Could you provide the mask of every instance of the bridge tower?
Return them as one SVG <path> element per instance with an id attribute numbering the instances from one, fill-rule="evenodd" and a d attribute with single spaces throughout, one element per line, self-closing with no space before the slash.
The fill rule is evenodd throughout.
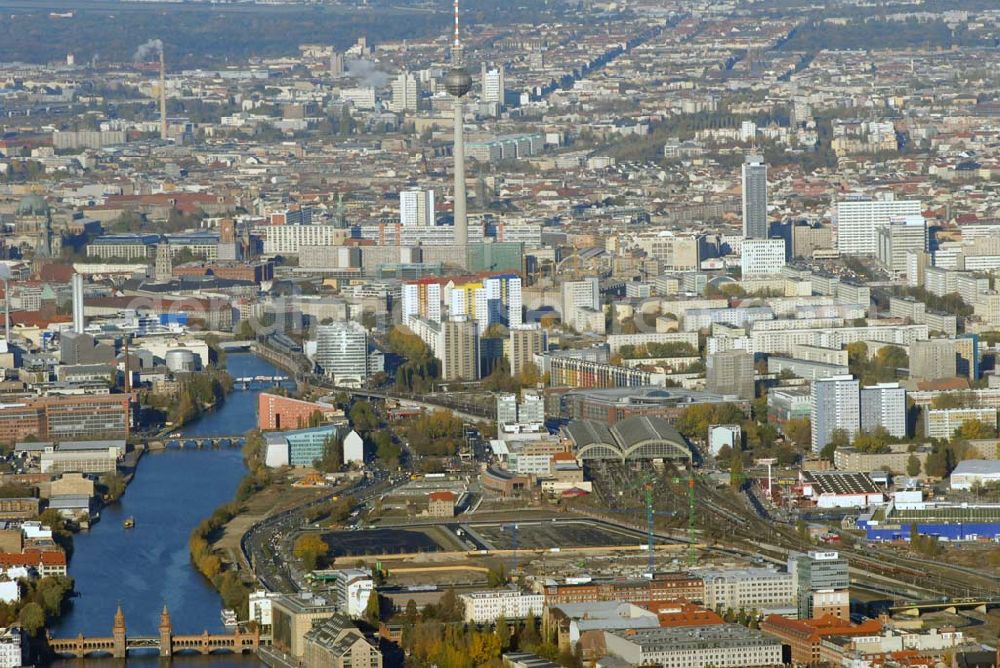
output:
<path id="1" fill-rule="evenodd" d="M 113 631 L 113 657 L 117 659 L 125 659 L 127 654 L 126 628 L 125 617 L 121 605 L 119 604 L 114 618 Z"/>
<path id="2" fill-rule="evenodd" d="M 172 625 L 167 606 L 165 604 L 160 616 L 159 631 L 159 635 L 160 657 L 172 657 Z"/>

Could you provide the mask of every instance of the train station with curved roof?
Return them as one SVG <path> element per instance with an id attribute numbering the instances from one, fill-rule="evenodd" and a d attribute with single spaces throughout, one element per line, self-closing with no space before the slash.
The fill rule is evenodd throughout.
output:
<path id="1" fill-rule="evenodd" d="M 608 460 L 629 461 L 658 459 L 677 460 L 689 460 L 693 457 L 690 448 L 678 431 L 664 419 L 650 416 L 637 416 L 622 420 L 610 426 L 592 420 L 573 420 L 564 428 L 573 445 L 578 460 Z"/>

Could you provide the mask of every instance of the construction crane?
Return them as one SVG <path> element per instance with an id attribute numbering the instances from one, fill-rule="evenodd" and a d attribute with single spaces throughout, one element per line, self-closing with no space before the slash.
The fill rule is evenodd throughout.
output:
<path id="1" fill-rule="evenodd" d="M 674 484 L 686 483 L 687 489 L 688 515 L 688 524 L 687 528 L 688 538 L 688 566 L 694 566 L 697 562 L 697 551 L 695 546 L 697 537 L 696 522 L 696 480 L 707 481 L 707 477 L 696 473 L 692 464 L 688 469 L 686 478 L 678 477 L 671 478 Z M 734 487 L 740 487 L 747 479 L 746 474 L 741 470 L 735 470 L 730 473 L 731 483 Z"/>
<path id="2" fill-rule="evenodd" d="M 653 492 L 656 476 L 651 473 L 646 473 L 638 480 L 622 491 L 629 491 L 641 487 L 643 491 L 646 518 L 648 561 L 648 570 L 649 578 L 653 576 L 655 567 L 654 544 L 654 515 L 657 514 L 653 507 Z"/>
<path id="3" fill-rule="evenodd" d="M 695 546 L 696 540 L 695 513 L 696 515 L 695 500 L 695 475 L 693 466 L 689 468 L 689 474 L 686 480 L 687 485 L 688 518 L 687 522 L 688 544 L 688 565 L 692 566 L 696 565 L 697 559 L 697 554 Z M 675 476 L 671 481 L 676 484 L 684 482 L 684 479 Z"/>

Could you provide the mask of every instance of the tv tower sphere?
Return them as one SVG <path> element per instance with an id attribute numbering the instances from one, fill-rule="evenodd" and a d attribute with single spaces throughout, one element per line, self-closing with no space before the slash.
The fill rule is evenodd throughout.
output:
<path id="1" fill-rule="evenodd" d="M 459 65 L 452 68 L 447 74 L 445 78 L 445 87 L 448 94 L 454 97 L 461 97 L 465 95 L 470 91 L 472 84 L 472 79 L 470 75 L 464 68 Z"/>

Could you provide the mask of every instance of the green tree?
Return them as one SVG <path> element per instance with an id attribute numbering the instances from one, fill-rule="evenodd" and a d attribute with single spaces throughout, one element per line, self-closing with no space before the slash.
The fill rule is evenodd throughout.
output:
<path id="1" fill-rule="evenodd" d="M 456 622 L 461 621 L 464 617 L 464 607 L 462 602 L 458 597 L 453 589 L 447 589 L 440 599 L 436 609 L 436 614 L 437 618 L 444 622 Z"/>
<path id="2" fill-rule="evenodd" d="M 409 626 L 413 625 L 417 622 L 419 615 L 417 605 L 414 599 L 409 599 L 405 607 L 404 616 L 405 623 Z"/>
<path id="3" fill-rule="evenodd" d="M 378 592 L 373 590 L 369 595 L 364 614 L 366 621 L 373 625 L 377 625 L 381 619 L 381 611 L 380 598 Z"/>
<path id="4" fill-rule="evenodd" d="M 306 570 L 314 570 L 321 565 L 322 561 L 328 553 L 329 547 L 322 539 L 319 535 L 311 533 L 298 537 L 293 546 L 293 555 L 302 561 Z"/>
<path id="5" fill-rule="evenodd" d="M 29 602 L 22 607 L 18 614 L 18 620 L 21 626 L 29 636 L 35 637 L 44 626 L 46 621 L 45 610 L 37 603 L 33 602 Z"/>
<path id="6" fill-rule="evenodd" d="M 734 488 L 738 488 L 742 485 L 744 477 L 743 470 L 743 458 L 742 454 L 738 449 L 734 449 L 730 462 L 730 486 Z"/>
<path id="7" fill-rule="evenodd" d="M 832 462 L 834 452 L 839 448 L 847 447 L 850 444 L 849 435 L 846 430 L 838 428 L 833 430 L 830 434 L 830 441 L 821 449 L 821 457 Z"/>
<path id="8" fill-rule="evenodd" d="M 511 633 L 509 624 L 505 616 L 501 614 L 496 621 L 496 634 L 499 640 L 501 651 L 505 651 L 511 646 Z"/>
<path id="9" fill-rule="evenodd" d="M 868 369 L 868 348 L 865 342 L 855 342 L 849 343 L 846 348 L 848 355 L 848 365 L 850 373 L 856 377 L 860 377 L 866 373 Z"/>
<path id="10" fill-rule="evenodd" d="M 241 617 L 245 617 L 248 613 L 248 598 L 250 591 L 242 581 L 236 571 L 229 570 L 222 574 L 217 585 L 224 607 L 234 609 Z"/>
<path id="11" fill-rule="evenodd" d="M 976 440 L 992 438 L 996 436 L 996 430 L 991 426 L 979 420 L 966 420 L 955 431 L 954 435 L 955 439 L 962 440 Z"/>
<path id="12" fill-rule="evenodd" d="M 861 452 L 871 454 L 882 454 L 890 451 L 889 444 L 892 440 L 892 436 L 885 427 L 879 425 L 869 433 L 859 432 L 856 436 L 853 446 Z"/>
<path id="13" fill-rule="evenodd" d="M 530 651 L 534 648 L 542 641 L 538 631 L 537 618 L 533 610 L 530 610 L 526 618 L 523 627 L 518 639 L 520 649 Z"/>
<path id="14" fill-rule="evenodd" d="M 324 415 L 319 409 L 315 410 L 309 415 L 307 427 L 312 428 L 318 427 L 324 423 Z"/>
<path id="15" fill-rule="evenodd" d="M 906 472 L 908 476 L 915 477 L 920 475 L 922 467 L 919 459 L 915 454 L 911 453 L 908 458 L 906 468 Z"/>
<path id="16" fill-rule="evenodd" d="M 498 566 L 489 569 L 487 576 L 488 582 L 488 586 L 491 588 L 497 588 L 505 586 L 509 581 L 504 563 L 500 563 Z"/>
<path id="17" fill-rule="evenodd" d="M 124 494 L 126 487 L 124 478 L 118 473 L 113 473 L 101 477 L 99 485 L 103 488 L 102 494 L 107 501 L 112 502 L 116 501 Z"/>
<path id="18" fill-rule="evenodd" d="M 811 442 L 811 423 L 809 418 L 795 418 L 787 421 L 784 426 L 784 433 L 791 441 L 800 446 L 808 446 Z"/>
<path id="19" fill-rule="evenodd" d="M 324 440 L 322 458 L 314 462 L 314 467 L 323 472 L 330 473 L 340 471 L 344 464 L 343 455 L 343 444 L 336 434 L 332 434 Z"/>
<path id="20" fill-rule="evenodd" d="M 401 452 L 400 446 L 395 443 L 391 432 L 387 430 L 383 430 L 376 433 L 374 439 L 376 457 L 390 470 L 398 467 L 400 462 Z"/>
<path id="21" fill-rule="evenodd" d="M 932 448 L 926 459 L 924 466 L 924 472 L 929 476 L 937 478 L 943 478 L 947 476 L 954 467 L 955 463 L 954 453 L 951 448 L 944 444 L 936 443 Z"/>
<path id="22" fill-rule="evenodd" d="M 355 403 L 351 408 L 349 415 L 352 425 L 357 432 L 369 432 L 375 429 L 379 426 L 379 420 L 370 402 L 362 400 Z"/>

